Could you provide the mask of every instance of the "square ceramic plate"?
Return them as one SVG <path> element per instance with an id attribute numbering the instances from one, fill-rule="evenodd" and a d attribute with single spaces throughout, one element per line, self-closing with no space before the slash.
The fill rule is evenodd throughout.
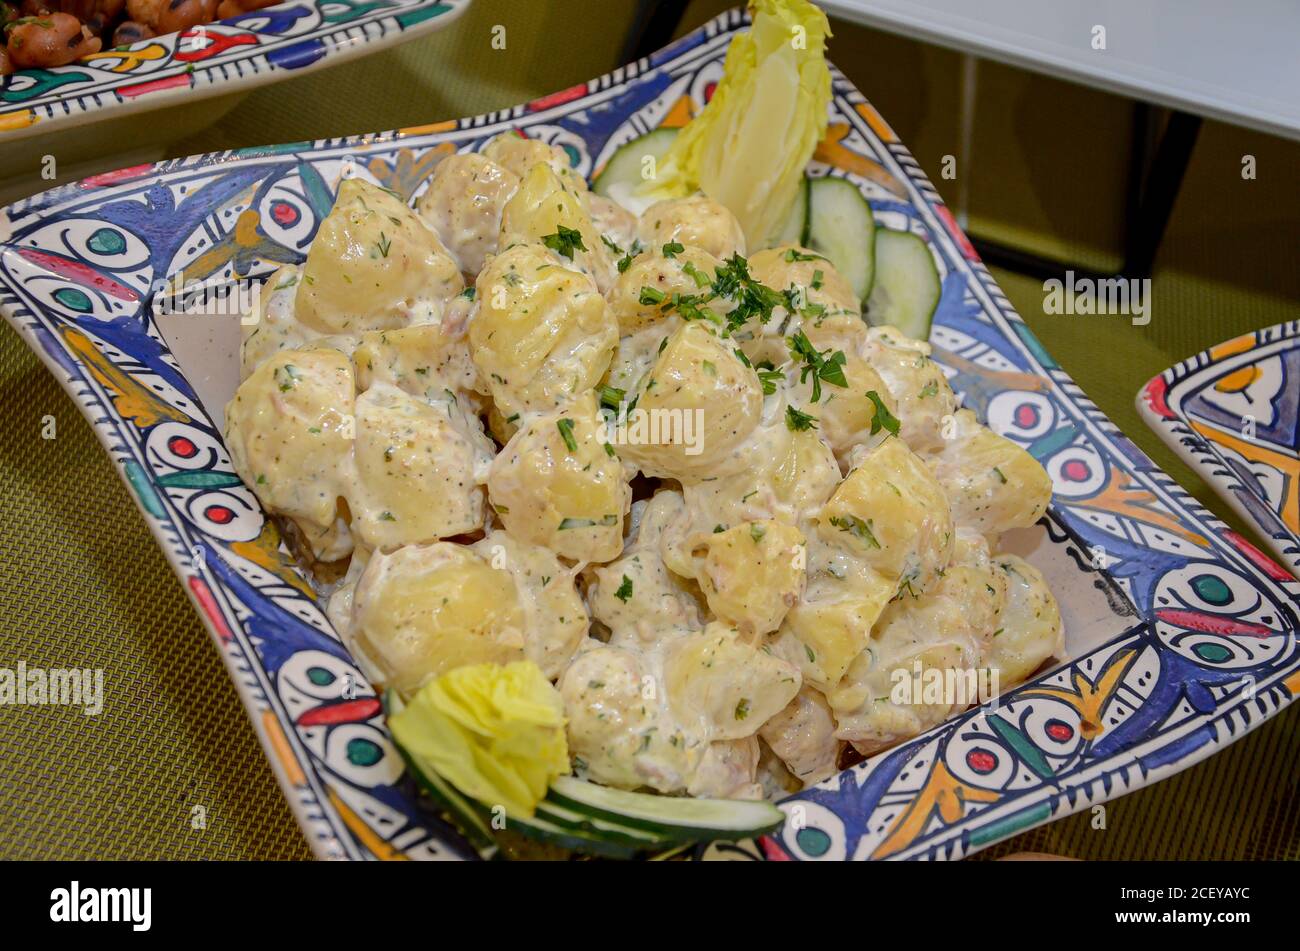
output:
<path id="1" fill-rule="evenodd" d="M 286 3 L 95 54 L 63 67 L 22 70 L 0 79 L 0 143 L 168 105 L 182 98 L 190 102 L 238 90 L 247 90 L 311 68 L 338 63 L 449 24 L 466 9 L 471 0 L 318 0 Z"/>
<path id="2" fill-rule="evenodd" d="M 466 857 L 472 850 L 418 801 L 386 734 L 378 700 L 350 659 L 252 493 L 234 476 L 221 436 L 220 410 L 237 380 L 237 320 L 153 317 L 150 286 L 183 268 L 188 278 L 266 277 L 276 262 L 302 260 L 341 171 L 349 168 L 405 195 L 416 194 L 440 157 L 509 130 L 561 145 L 588 177 L 621 144 L 658 126 L 680 124 L 711 95 L 731 35 L 747 21 L 733 10 L 656 55 L 606 76 L 511 110 L 419 130 L 194 157 L 56 189 L 0 213 L 0 309 L 57 375 L 91 422 L 210 630 L 309 839 L 324 858 Z M 1300 583 L 1206 513 L 1097 411 L 1018 319 L 914 161 L 864 97 L 835 71 L 832 116 L 812 172 L 846 177 L 863 189 L 884 226 L 911 229 L 928 240 L 944 281 L 932 342 L 967 405 L 1038 458 L 1055 481 L 1055 503 L 1041 525 L 1012 539 L 1013 546 L 1043 570 L 1061 602 L 1071 659 L 1005 695 L 997 705 L 972 710 L 783 803 L 796 818 L 776 837 L 698 852 L 703 857 L 798 858 L 957 858 L 1020 831 L 1127 792 L 1197 762 L 1277 713 L 1300 692 L 1296 604 Z"/>
<path id="3" fill-rule="evenodd" d="M 1245 519 L 1256 525 L 1265 541 L 1283 563 L 1300 578 L 1300 321 L 1291 321 L 1229 340 L 1182 362 L 1149 381 L 1138 397 L 1138 408 L 1145 422 L 1189 464 Z"/>

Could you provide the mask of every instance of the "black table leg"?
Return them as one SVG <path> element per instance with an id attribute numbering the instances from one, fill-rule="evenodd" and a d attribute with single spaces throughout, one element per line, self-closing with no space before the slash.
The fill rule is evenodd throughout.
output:
<path id="1" fill-rule="evenodd" d="M 968 235 L 971 243 L 986 265 L 999 267 L 1024 275 L 1041 279 L 1061 278 L 1067 270 L 1073 272 L 1077 279 L 1087 278 L 1094 281 L 1110 276 L 1081 265 L 1065 262 L 973 235 Z"/>
<path id="2" fill-rule="evenodd" d="M 1122 276 L 1130 278 L 1150 278 L 1155 256 L 1164 233 L 1200 130 L 1202 118 L 1179 111 L 1172 111 L 1162 133 L 1153 148 L 1152 143 L 1157 129 L 1153 106 L 1140 102 L 1135 105 L 1134 122 L 1126 195 L 1126 218 L 1124 227 Z M 1068 269 L 1079 278 L 1096 279 L 1109 276 L 1088 268 L 1036 254 L 971 235 L 972 243 L 986 263 L 1024 274 L 1045 279 L 1059 277 Z"/>
<path id="3" fill-rule="evenodd" d="M 1151 122 L 1149 105 L 1139 104 L 1135 130 L 1134 153 L 1146 168 L 1131 167 L 1122 275 L 1132 278 L 1150 278 L 1155 255 L 1166 228 L 1202 124 L 1201 117 L 1175 110 L 1171 112 L 1152 159 L 1146 164 L 1144 154 L 1149 137 L 1142 126 Z"/>
<path id="4" fill-rule="evenodd" d="M 655 52 L 670 42 L 686 10 L 689 0 L 638 0 L 632 24 L 626 36 L 620 63 L 629 63 Z"/>

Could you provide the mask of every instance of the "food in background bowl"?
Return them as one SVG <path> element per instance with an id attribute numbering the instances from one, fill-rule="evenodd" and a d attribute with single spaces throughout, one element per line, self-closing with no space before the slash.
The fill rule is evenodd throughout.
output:
<path id="1" fill-rule="evenodd" d="M 270 6 L 280 0 L 47 0 L 23 0 L 19 3 L 0 2 L 0 20 L 3 24 L 5 44 L 0 50 L 0 75 L 7 75 L 19 69 L 51 68 L 65 65 L 102 50 L 125 46 L 143 40 Z"/>

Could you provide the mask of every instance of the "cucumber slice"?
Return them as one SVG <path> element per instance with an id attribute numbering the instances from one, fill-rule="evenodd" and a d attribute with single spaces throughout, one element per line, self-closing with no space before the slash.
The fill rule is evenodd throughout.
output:
<path id="1" fill-rule="evenodd" d="M 594 836 L 588 832 L 559 825 L 547 819 L 539 812 L 530 819 L 524 820 L 511 817 L 506 820 L 509 828 L 537 841 L 544 842 L 569 850 L 608 858 L 631 859 L 652 846 L 643 845 L 629 846 L 607 838 Z"/>
<path id="2" fill-rule="evenodd" d="M 571 777 L 560 777 L 554 781 L 547 799 L 581 814 L 648 831 L 674 842 L 701 840 L 738 840 L 768 833 L 780 827 L 785 815 L 770 803 L 763 801 L 706 799 L 651 795 L 608 788 Z"/>
<path id="3" fill-rule="evenodd" d="M 790 216 L 780 231 L 768 244 L 773 247 L 790 244 L 805 246 L 808 239 L 808 219 L 810 179 L 805 175 L 802 179 Z"/>
<path id="4" fill-rule="evenodd" d="M 415 780 L 434 803 L 449 814 L 459 829 L 473 845 L 486 855 L 497 852 L 498 846 L 480 812 L 473 803 L 433 771 L 420 763 L 401 746 L 394 737 L 394 744 Z M 394 690 L 390 689 L 384 692 L 383 701 L 386 716 L 392 716 L 403 709 L 404 704 Z"/>
<path id="5" fill-rule="evenodd" d="M 881 228 L 876 237 L 876 281 L 867 305 L 866 318 L 874 326 L 892 325 L 914 339 L 928 340 L 932 319 L 941 297 L 941 283 L 932 254 L 926 242 L 916 234 Z"/>
<path id="6" fill-rule="evenodd" d="M 612 789 L 569 777 L 558 777 L 531 819 L 507 818 L 507 826 L 525 836 L 566 849 L 610 858 L 629 859 L 646 852 L 659 852 L 676 844 L 707 840 L 736 840 L 772 832 L 784 822 L 784 815 L 768 802 L 682 798 L 644 794 Z M 499 850 L 480 804 L 462 795 L 456 788 L 417 760 L 395 741 L 396 747 L 417 782 L 438 806 L 446 811 L 475 846 L 487 857 Z M 391 689 L 384 694 L 384 709 L 389 716 L 399 713 L 405 704 Z"/>
<path id="7" fill-rule="evenodd" d="M 827 258 L 850 284 L 861 301 L 865 302 L 872 289 L 875 266 L 875 250 L 876 230 L 874 218 L 867 200 L 853 183 L 841 178 L 817 178 L 810 182 L 806 246 Z"/>
<path id="8" fill-rule="evenodd" d="M 507 818 L 507 826 L 528 837 L 574 851 L 614 858 L 630 858 L 641 852 L 658 850 L 668 841 L 652 832 L 622 827 L 615 822 L 581 816 L 558 805 L 542 803 L 532 819 Z M 465 836 L 487 858 L 500 851 L 480 804 L 466 797 L 434 771 L 424 766 L 394 739 L 394 744 L 417 783 L 437 806 L 447 812 Z M 386 715 L 395 715 L 405 706 L 401 698 L 390 688 L 383 697 Z"/>
<path id="9" fill-rule="evenodd" d="M 591 189 L 597 194 L 613 200 L 635 214 L 641 214 L 652 202 L 636 194 L 636 190 L 643 182 L 643 164 L 646 156 L 652 156 L 657 164 L 677 136 L 677 129 L 658 128 L 618 148 L 591 184 Z"/>
<path id="10" fill-rule="evenodd" d="M 545 800 L 537 806 L 536 816 L 553 825 L 593 838 L 629 847 L 641 851 L 659 850 L 672 842 L 668 839 L 651 831 L 624 825 L 614 821 L 587 815 L 549 800 Z"/>

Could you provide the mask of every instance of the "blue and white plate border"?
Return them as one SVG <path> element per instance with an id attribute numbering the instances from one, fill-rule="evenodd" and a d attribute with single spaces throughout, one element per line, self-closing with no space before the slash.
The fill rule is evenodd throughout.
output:
<path id="1" fill-rule="evenodd" d="M 946 277 L 934 339 L 957 389 L 999 429 L 1037 454 L 1056 479 L 1057 499 L 1047 526 L 1082 555 L 1099 543 L 1115 558 L 1101 573 L 1138 609 L 1128 633 L 1005 695 L 997 711 L 973 710 L 781 804 L 798 821 L 758 843 L 706 854 L 774 858 L 957 858 L 1016 833 L 1148 784 L 1201 760 L 1279 712 L 1300 692 L 1296 605 L 1300 585 L 1218 522 L 1121 434 L 1044 351 L 975 256 L 919 167 L 852 85 L 835 71 L 833 112 L 846 129 L 845 148 L 877 166 L 905 190 L 901 199 L 881 195 L 856 178 L 882 210 L 897 211 L 928 236 Z M 194 506 L 211 492 L 247 506 L 252 493 L 229 481 L 230 464 L 218 435 L 148 315 L 147 300 L 130 289 L 177 260 L 145 242 L 144 271 L 111 271 L 126 297 L 110 299 L 64 273 L 92 253 L 69 244 L 132 222 L 145 231 L 131 207 L 153 196 L 179 202 L 166 226 L 180 228 L 184 203 L 220 181 L 257 188 L 260 174 L 296 175 L 293 195 L 307 211 L 327 172 L 348 154 L 387 174 L 441 146 L 475 147 L 509 127 L 565 145 L 586 175 L 621 141 L 657 123 L 678 96 L 700 97 L 744 15 L 732 10 L 653 57 L 552 97 L 424 133 L 389 133 L 169 161 L 124 178 L 65 186 L 8 207 L 0 218 L 0 311 L 35 350 L 86 415 L 212 635 L 312 848 L 326 858 L 464 858 L 472 854 L 462 838 L 419 803 L 394 760 L 374 698 L 311 597 L 301 593 L 301 577 L 248 557 L 249 531 L 262 525 L 259 508 L 217 525 Z M 350 677 L 352 721 L 330 722 L 340 703 L 314 689 Z M 360 764 L 337 757 L 337 738 L 380 746 L 378 761 Z M 135 418 L 122 413 L 120 386 L 159 404 Z M 232 231 L 213 207 L 202 219 L 213 243 L 228 240 Z M 289 230 L 266 223 L 270 244 L 291 247 Z M 1020 406 L 1033 408 L 1032 425 L 1019 432 Z M 264 275 L 267 261 L 242 264 Z"/>
<path id="2" fill-rule="evenodd" d="M 1231 372 L 1253 367 L 1280 354 L 1300 350 L 1300 321 L 1288 321 L 1224 342 L 1176 364 L 1148 382 L 1138 394 L 1136 404 L 1143 421 L 1188 464 L 1197 469 L 1209 485 L 1247 522 L 1253 523 L 1270 549 L 1290 571 L 1300 577 L 1300 535 L 1278 515 L 1279 500 L 1270 497 L 1268 487 L 1257 478 L 1247 482 L 1228 457 L 1229 450 L 1194 429 L 1184 399 Z M 1287 451 L 1286 447 L 1271 448 L 1265 439 L 1256 444 L 1265 452 Z M 1292 414 L 1283 424 L 1296 427 L 1296 408 L 1281 409 Z M 1300 380 L 1282 380 L 1282 386 L 1300 387 Z"/>

